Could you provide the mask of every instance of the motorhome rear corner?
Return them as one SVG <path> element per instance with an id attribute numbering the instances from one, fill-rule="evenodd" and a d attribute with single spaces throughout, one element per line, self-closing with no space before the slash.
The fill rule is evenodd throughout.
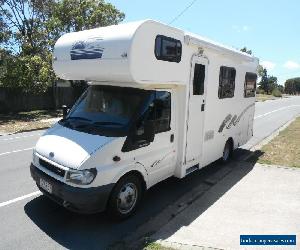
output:
<path id="1" fill-rule="evenodd" d="M 258 59 L 254 57 L 224 46 L 201 37 L 151 20 L 142 21 L 105 27 L 63 35 L 56 43 L 53 58 L 53 67 L 58 77 L 69 80 L 85 80 L 89 82 L 89 87 L 70 110 L 66 117 L 52 127 L 39 139 L 33 153 L 31 173 L 38 186 L 45 195 L 73 211 L 91 213 L 107 209 L 114 217 L 125 218 L 133 214 L 145 190 L 171 176 L 182 178 L 193 171 L 201 168 L 220 158 L 227 162 L 233 150 L 246 143 L 253 134 L 253 122 Z"/>

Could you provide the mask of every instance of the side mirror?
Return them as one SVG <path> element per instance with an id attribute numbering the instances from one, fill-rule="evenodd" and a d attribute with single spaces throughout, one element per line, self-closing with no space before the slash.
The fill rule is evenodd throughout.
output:
<path id="1" fill-rule="evenodd" d="M 63 119 L 65 119 L 68 113 L 68 107 L 65 105 L 62 106 L 63 114 Z"/>
<path id="2" fill-rule="evenodd" d="M 142 127 L 136 128 L 136 126 L 133 126 L 129 136 L 127 138 L 123 146 L 122 151 L 123 152 L 128 152 L 135 149 L 147 146 L 152 142 L 154 141 L 155 133 L 154 126 L 154 122 L 152 121 L 146 121 Z"/>

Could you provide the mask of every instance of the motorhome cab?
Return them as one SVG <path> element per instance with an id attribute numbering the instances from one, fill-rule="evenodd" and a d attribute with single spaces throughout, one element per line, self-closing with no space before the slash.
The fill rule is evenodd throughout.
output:
<path id="1" fill-rule="evenodd" d="M 65 117 L 46 132 L 39 140 L 34 150 L 31 168 L 31 175 L 43 193 L 70 210 L 91 213 L 106 209 L 116 217 L 125 218 L 133 213 L 140 201 L 144 191 L 159 182 L 171 176 L 182 178 L 220 158 L 226 161 L 230 158 L 232 151 L 247 142 L 253 133 L 253 121 L 258 59 L 249 55 L 213 42 L 196 35 L 154 21 L 148 20 L 71 33 L 63 35 L 56 43 L 53 58 L 53 67 L 58 77 L 69 80 L 85 80 L 89 82 L 89 87 L 70 110 Z"/>

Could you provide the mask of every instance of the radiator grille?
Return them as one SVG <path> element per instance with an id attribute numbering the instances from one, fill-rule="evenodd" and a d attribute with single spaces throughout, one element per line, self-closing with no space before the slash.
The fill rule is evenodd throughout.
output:
<path id="1" fill-rule="evenodd" d="M 65 170 L 61 169 L 46 161 L 40 158 L 39 161 L 40 165 L 50 171 L 62 177 L 64 177 L 65 173 Z"/>

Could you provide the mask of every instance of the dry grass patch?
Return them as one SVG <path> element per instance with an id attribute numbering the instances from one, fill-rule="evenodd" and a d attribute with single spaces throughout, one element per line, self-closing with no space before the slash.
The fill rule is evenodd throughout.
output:
<path id="1" fill-rule="evenodd" d="M 273 95 L 260 94 L 256 94 L 256 101 L 261 102 L 263 102 L 267 100 L 274 100 L 279 98 L 273 96 Z"/>
<path id="2" fill-rule="evenodd" d="M 36 110 L 38 111 L 22 112 L 11 114 L 0 114 L 0 133 L 14 133 L 33 130 L 38 129 L 43 129 L 48 128 L 62 115 L 60 111 Z"/>
<path id="3" fill-rule="evenodd" d="M 262 150 L 262 155 L 258 158 L 258 162 L 260 163 L 276 165 L 280 165 L 294 167 L 300 167 L 300 116 L 295 121 L 290 124 L 287 128 L 280 132 L 278 136 L 277 136 L 270 142 L 266 145 L 262 147 L 261 152 Z"/>

